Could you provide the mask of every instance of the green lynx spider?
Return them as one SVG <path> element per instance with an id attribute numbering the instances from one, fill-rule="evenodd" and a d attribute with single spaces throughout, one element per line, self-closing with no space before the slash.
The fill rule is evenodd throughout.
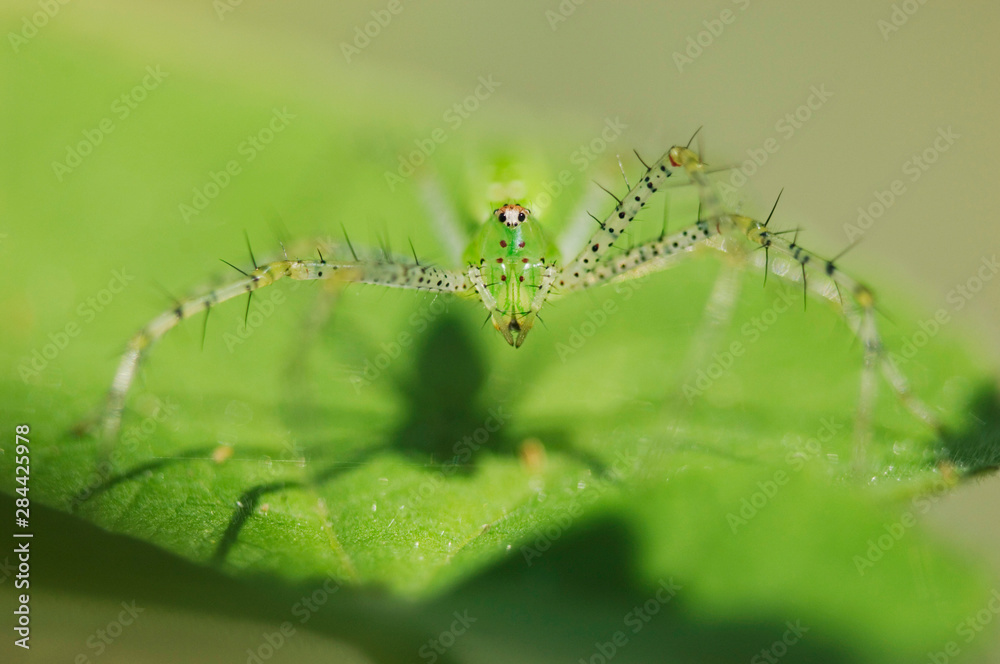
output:
<path id="1" fill-rule="evenodd" d="M 674 146 L 654 164 L 647 166 L 641 180 L 613 208 L 577 256 L 560 267 L 556 248 L 548 242 L 528 207 L 508 202 L 495 210 L 463 254 L 463 269 L 446 269 L 384 254 L 374 258 L 359 258 L 351 246 L 352 260 L 326 259 L 283 259 L 261 265 L 220 287 L 182 302 L 155 318 L 131 339 L 115 373 L 101 424 L 106 440 L 116 440 L 124 406 L 139 362 L 150 346 L 178 323 L 223 302 L 270 285 L 283 278 L 372 284 L 435 293 L 452 293 L 480 299 L 495 327 L 511 347 L 521 347 L 548 298 L 671 267 L 675 260 L 701 244 L 726 252 L 751 248 L 764 249 L 764 271 L 802 283 L 804 290 L 829 301 L 840 311 L 863 345 L 864 357 L 856 429 L 859 445 L 867 434 L 876 393 L 878 369 L 914 416 L 937 429 L 936 419 L 928 407 L 910 393 L 906 379 L 887 358 L 875 322 L 874 298 L 870 289 L 843 272 L 833 263 L 768 229 L 768 223 L 726 211 L 708 177 L 706 166 L 689 147 Z M 640 211 L 677 169 L 684 172 L 699 192 L 701 204 L 697 223 L 625 250 L 616 246 Z M 769 259 L 772 252 L 785 260 L 780 272 Z M 800 270 L 785 269 L 798 263 Z"/>

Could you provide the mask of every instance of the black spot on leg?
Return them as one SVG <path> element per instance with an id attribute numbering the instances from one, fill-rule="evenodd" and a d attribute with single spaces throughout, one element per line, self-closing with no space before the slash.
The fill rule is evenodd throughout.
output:
<path id="1" fill-rule="evenodd" d="M 620 219 L 625 217 L 625 213 L 624 211 L 620 211 L 618 216 L 619 216 Z"/>
<path id="2" fill-rule="evenodd" d="M 595 244 L 591 247 L 593 252 L 597 252 L 599 248 L 599 244 Z"/>
<path id="3" fill-rule="evenodd" d="M 179 319 L 183 319 L 183 310 L 181 306 L 178 306 L 174 311 L 174 315 Z"/>
<path id="4" fill-rule="evenodd" d="M 828 261 L 826 267 L 826 274 L 831 277 L 834 273 L 836 268 L 835 267 L 834 263 L 832 261 Z"/>

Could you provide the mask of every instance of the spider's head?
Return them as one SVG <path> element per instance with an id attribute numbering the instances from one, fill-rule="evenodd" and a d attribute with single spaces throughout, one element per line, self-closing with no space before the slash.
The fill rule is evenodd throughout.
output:
<path id="1" fill-rule="evenodd" d="M 516 204 L 506 204 L 501 207 L 496 209 L 493 214 L 499 222 L 512 229 L 515 228 L 528 219 L 531 213 L 528 209 Z"/>

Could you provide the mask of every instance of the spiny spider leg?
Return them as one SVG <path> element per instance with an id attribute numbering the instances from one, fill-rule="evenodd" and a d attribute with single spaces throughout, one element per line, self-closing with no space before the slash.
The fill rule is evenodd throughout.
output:
<path id="1" fill-rule="evenodd" d="M 836 267 L 834 260 L 827 260 L 791 241 L 776 233 L 768 231 L 766 224 L 742 215 L 721 214 L 720 218 L 728 218 L 750 241 L 767 250 L 773 250 L 799 265 L 799 276 L 792 271 L 782 274 L 771 268 L 772 272 L 792 281 L 803 280 L 805 290 L 814 290 L 838 306 L 849 322 L 855 323 L 854 329 L 865 349 L 865 357 L 859 418 L 863 423 L 869 421 L 875 398 L 875 381 L 873 375 L 878 368 L 890 386 L 911 413 L 935 430 L 941 429 L 938 420 L 929 407 L 911 393 L 907 381 L 887 356 L 875 321 L 875 298 L 870 288 Z M 705 166 L 692 151 L 676 147 L 670 151 L 671 164 L 683 166 L 702 193 L 702 199 L 708 201 L 713 208 L 723 209 L 720 199 L 705 172 Z M 843 292 L 847 292 L 859 312 L 850 314 L 843 298 Z M 829 287 L 817 289 L 812 286 L 816 278 L 827 283 Z"/>
<path id="2" fill-rule="evenodd" d="M 669 152 L 648 168 L 636 186 L 631 188 L 623 199 L 615 199 L 619 202 L 603 222 L 598 221 L 600 228 L 592 234 L 587 244 L 577 257 L 563 267 L 561 279 L 565 279 L 569 283 L 568 277 L 578 281 L 581 276 L 591 272 L 612 249 L 615 241 L 619 239 L 651 196 L 664 185 L 671 172 L 668 167 Z"/>
<path id="3" fill-rule="evenodd" d="M 880 369 L 888 384 L 912 414 L 937 431 L 940 426 L 933 412 L 911 392 L 905 378 L 887 357 L 876 325 L 874 295 L 869 288 L 838 268 L 832 260 L 827 260 L 774 232 L 768 230 L 766 224 L 745 216 L 727 212 L 707 176 L 705 166 L 693 151 L 676 145 L 665 157 L 651 167 L 642 181 L 614 211 L 593 239 L 593 245 L 567 266 L 557 278 L 556 287 L 562 292 L 584 289 L 619 279 L 631 278 L 670 267 L 678 255 L 702 243 L 727 252 L 725 239 L 742 236 L 753 245 L 776 254 L 799 269 L 790 271 L 782 261 L 765 261 L 764 269 L 788 281 L 802 281 L 804 292 L 811 291 L 832 303 L 841 313 L 861 341 L 865 353 L 857 417 L 855 463 L 860 463 L 870 429 L 877 387 L 874 373 Z M 611 228 L 610 224 L 630 223 L 651 193 L 660 187 L 667 174 L 665 160 L 672 166 L 683 167 L 699 190 L 703 217 L 686 229 L 639 245 L 617 256 L 604 258 L 609 246 L 620 233 L 620 228 Z"/>
<path id="4" fill-rule="evenodd" d="M 131 338 L 117 368 L 108 396 L 101 422 L 101 431 L 106 442 L 113 443 L 117 438 L 128 391 L 135 377 L 139 361 L 148 351 L 151 345 L 182 321 L 230 299 L 250 294 L 285 277 L 297 280 L 332 280 L 341 284 L 361 283 L 439 293 L 472 293 L 472 284 L 465 274 L 429 265 L 382 260 L 328 260 L 321 258 L 306 260 L 280 260 L 262 265 L 222 286 L 197 296 L 182 300 L 174 308 L 159 315 Z"/>
<path id="5" fill-rule="evenodd" d="M 561 294 L 604 284 L 617 279 L 635 278 L 673 265 L 677 259 L 687 255 L 690 249 L 710 238 L 715 238 L 728 229 L 719 222 L 701 221 L 668 235 L 639 244 L 620 254 L 611 256 L 604 255 L 604 260 L 600 261 L 583 256 L 564 268 L 556 279 L 555 287 Z M 599 253 L 594 244 L 584 250 L 583 254 L 590 252 L 595 256 Z"/>

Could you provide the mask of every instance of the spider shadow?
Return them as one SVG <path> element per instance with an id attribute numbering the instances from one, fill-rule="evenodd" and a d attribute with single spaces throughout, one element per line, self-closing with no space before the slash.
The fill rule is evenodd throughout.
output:
<path id="1" fill-rule="evenodd" d="M 415 360 L 409 373 L 390 376 L 395 392 L 404 400 L 404 415 L 400 424 L 389 436 L 387 448 L 430 466 L 438 466 L 459 474 L 471 474 L 486 455 L 521 458 L 524 451 L 525 436 L 517 435 L 514 410 L 525 392 L 509 381 L 510 376 L 492 374 L 478 342 L 461 316 L 449 312 L 432 323 L 417 349 Z M 557 427 L 543 424 L 533 428 L 531 437 L 540 440 L 546 449 L 573 457 L 599 473 L 605 472 L 604 462 L 597 457 L 576 449 L 565 432 Z"/>
<path id="2" fill-rule="evenodd" d="M 309 471 L 305 479 L 259 483 L 243 491 L 236 501 L 236 506 L 211 558 L 212 565 L 221 566 L 237 542 L 241 532 L 266 496 L 287 490 L 328 485 L 346 472 L 385 452 L 395 452 L 419 464 L 440 467 L 447 475 L 472 473 L 479 457 L 489 449 L 502 451 L 511 449 L 512 445 L 497 415 L 497 407 L 484 406 L 483 391 L 486 379 L 486 370 L 483 358 L 459 321 L 446 316 L 432 325 L 416 350 L 416 358 L 409 375 L 387 374 L 395 392 L 404 400 L 404 413 L 400 423 L 389 432 L 382 443 L 372 445 L 346 457 L 329 452 L 334 447 L 327 438 L 304 445 L 304 454 Z M 291 410 L 283 415 L 293 422 L 303 417 L 298 399 L 291 399 Z"/>
<path id="3" fill-rule="evenodd" d="M 73 494 L 66 509 L 72 514 L 83 504 L 101 495 L 122 484 L 153 472 L 199 457 L 206 457 L 212 453 L 213 447 L 196 447 L 185 450 L 175 457 L 165 458 L 156 458 L 136 465 L 123 472 L 114 473 L 110 472 L 110 460 L 106 459 L 99 461 L 95 470 L 98 478 L 97 482 L 90 483 Z"/>
<path id="4" fill-rule="evenodd" d="M 383 378 L 402 401 L 402 415 L 399 422 L 387 431 L 382 441 L 345 456 L 337 453 L 327 433 L 303 446 L 305 461 L 310 470 L 304 480 L 261 482 L 243 491 L 212 557 L 214 565 L 221 565 L 237 542 L 241 531 L 267 495 L 290 489 L 326 486 L 357 466 L 385 453 L 394 453 L 430 470 L 440 470 L 445 477 L 473 474 L 486 455 L 521 459 L 523 441 L 512 432 L 511 416 L 506 407 L 515 405 L 517 392 L 490 380 L 487 363 L 474 337 L 460 316 L 448 313 L 435 320 L 413 349 L 415 359 L 408 369 L 383 373 Z M 597 457 L 575 449 L 568 436 L 557 427 L 547 426 L 533 432 L 547 450 L 573 458 L 602 476 L 607 471 L 604 462 Z M 283 414 L 292 426 L 304 416 L 298 399 L 290 399 L 290 411 Z M 378 354 L 373 344 L 368 348 L 369 358 Z"/>
<path id="5" fill-rule="evenodd" d="M 395 453 L 431 470 L 443 470 L 445 476 L 473 474 L 484 456 L 505 456 L 518 459 L 522 451 L 521 440 L 512 433 L 511 416 L 504 408 L 516 404 L 518 391 L 503 381 L 491 381 L 486 361 L 463 317 L 448 312 L 434 321 L 414 348 L 414 360 L 407 369 L 396 369 L 383 375 L 393 391 L 403 402 L 399 422 L 387 430 L 381 441 L 347 453 L 341 453 L 347 440 L 338 440 L 328 432 L 318 432 L 302 445 L 302 463 L 307 469 L 303 477 L 275 478 L 253 484 L 233 498 L 234 508 L 209 560 L 214 567 L 223 565 L 239 539 L 240 533 L 268 496 L 284 491 L 327 486 L 349 471 L 384 453 Z M 153 459 L 112 475 L 109 470 L 98 474 L 99 482 L 88 484 L 71 498 L 69 512 L 75 512 L 83 504 L 144 475 L 198 459 L 210 459 L 217 445 L 194 445 L 174 457 Z M 554 426 L 534 430 L 532 437 L 541 439 L 546 449 L 575 458 L 598 473 L 606 471 L 601 460 L 574 449 L 567 435 Z M 292 429 L 306 417 L 299 400 L 292 398 L 282 404 L 282 416 Z M 300 371 L 289 375 L 292 382 L 301 380 Z M 262 455 L 271 451 L 268 445 L 260 444 Z M 240 447 L 247 452 L 254 448 L 253 442 Z"/>
<path id="6" fill-rule="evenodd" d="M 400 424 L 389 436 L 390 446 L 402 454 L 432 463 L 444 463 L 461 472 L 470 472 L 477 460 L 488 450 L 508 450 L 512 447 L 508 430 L 504 427 L 503 400 L 488 399 L 485 391 L 487 370 L 484 359 L 462 324 L 452 316 L 445 316 L 434 323 L 418 349 L 412 369 L 407 375 L 392 376 L 395 392 L 405 400 L 404 415 Z"/>

